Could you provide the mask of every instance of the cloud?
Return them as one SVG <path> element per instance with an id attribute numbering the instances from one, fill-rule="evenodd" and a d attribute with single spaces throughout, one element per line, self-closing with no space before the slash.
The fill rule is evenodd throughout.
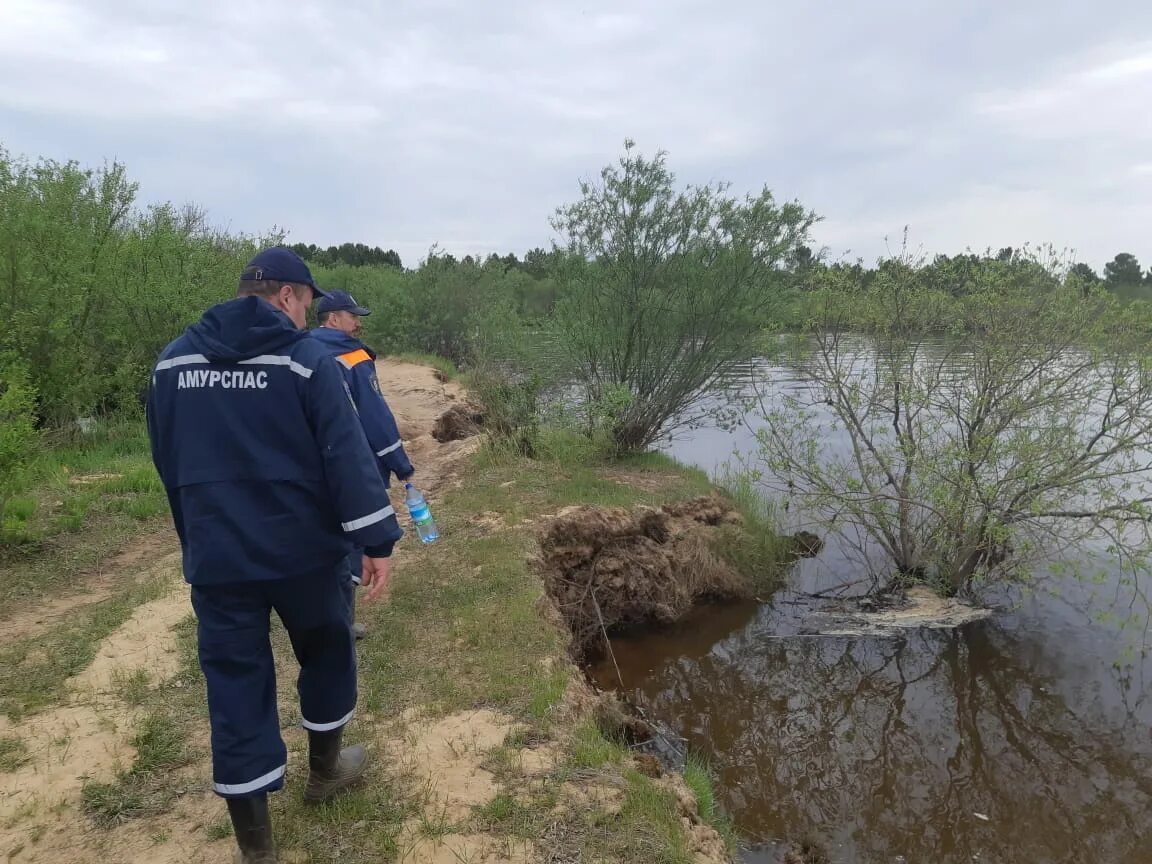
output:
<path id="1" fill-rule="evenodd" d="M 98 163 L 110 155 L 125 161 L 147 199 L 197 200 L 221 222 L 250 232 L 285 225 L 296 239 L 325 243 L 353 240 L 394 247 L 412 262 L 434 243 L 457 252 L 520 251 L 549 242 L 548 215 L 634 138 L 646 153 L 662 147 L 682 181 L 730 180 L 739 192 L 769 184 L 782 199 L 797 197 L 823 215 L 816 242 L 871 257 L 906 223 L 942 252 L 979 244 L 996 232 L 1077 246 L 1097 266 L 1123 247 L 1152 259 L 1145 235 L 1150 113 L 1142 109 L 1152 72 L 1152 10 L 1139 0 L 1117 0 L 1111 14 L 1031 0 L 1005 5 L 981 0 L 954 9 L 903 0 L 831 7 L 795 2 L 656 0 L 481 4 L 432 0 L 275 3 L 257 0 L 188 4 L 165 0 L 6 0 L 0 13 L 0 130 L 10 150 Z"/>
<path id="2" fill-rule="evenodd" d="M 1075 71 L 1058 74 L 1040 83 L 1018 89 L 978 95 L 974 111 L 1022 138 L 1096 141 L 1107 135 L 1119 135 L 1121 144 L 1128 146 L 1146 145 L 1152 138 L 1152 113 L 1142 107 L 1152 86 L 1152 41 L 1128 45 L 1113 45 L 1095 49 L 1078 61 Z"/>

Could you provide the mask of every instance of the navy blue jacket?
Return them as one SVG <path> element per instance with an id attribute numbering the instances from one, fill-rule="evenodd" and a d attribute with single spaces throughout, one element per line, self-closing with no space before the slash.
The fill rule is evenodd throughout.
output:
<path id="1" fill-rule="evenodd" d="M 311 335 L 325 345 L 341 366 L 367 438 L 379 461 L 380 471 L 387 486 L 392 473 L 402 482 L 412 475 L 413 467 L 404 449 L 395 419 L 381 391 L 374 366 L 376 354 L 359 340 L 336 329 L 320 327 L 311 331 Z"/>
<path id="2" fill-rule="evenodd" d="M 147 421 L 153 461 L 165 487 L 182 549 L 185 579 L 195 585 L 327 574 L 357 546 L 373 557 L 387 557 L 402 533 L 339 367 L 321 343 L 295 327 L 289 317 L 258 297 L 247 296 L 216 305 L 163 350 L 153 371 L 147 402 Z"/>

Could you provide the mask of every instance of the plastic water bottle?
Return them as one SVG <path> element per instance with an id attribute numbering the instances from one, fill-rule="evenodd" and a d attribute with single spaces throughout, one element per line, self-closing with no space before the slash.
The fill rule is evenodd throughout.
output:
<path id="1" fill-rule="evenodd" d="M 429 505 L 420 491 L 414 487 L 412 483 L 406 481 L 405 485 L 406 493 L 405 503 L 416 529 L 418 535 L 421 542 L 427 544 L 434 542 L 439 538 L 439 533 L 430 511 Z"/>

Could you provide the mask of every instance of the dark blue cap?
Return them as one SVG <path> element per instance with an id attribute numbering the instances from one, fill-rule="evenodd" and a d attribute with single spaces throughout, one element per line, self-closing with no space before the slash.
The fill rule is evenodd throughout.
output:
<path id="1" fill-rule="evenodd" d="M 352 295 L 344 291 L 332 290 L 317 304 L 316 311 L 318 315 L 339 311 L 348 311 L 357 316 L 366 316 L 370 314 L 370 310 L 357 304 Z"/>
<path id="2" fill-rule="evenodd" d="M 307 285 L 311 287 L 315 296 L 323 299 L 328 297 L 328 293 L 319 289 L 307 265 L 302 258 L 290 249 L 278 246 L 264 249 L 249 261 L 241 275 L 241 281 L 262 281 L 266 280 Z"/>

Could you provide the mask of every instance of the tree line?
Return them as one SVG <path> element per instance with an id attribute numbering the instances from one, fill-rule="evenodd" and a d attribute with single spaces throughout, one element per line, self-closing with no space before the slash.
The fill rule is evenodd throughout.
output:
<path id="1" fill-rule="evenodd" d="M 573 347 L 569 362 L 584 370 L 601 399 L 614 386 L 643 390 L 661 384 L 638 371 L 669 345 L 702 338 L 726 360 L 737 359 L 726 347 L 729 335 L 808 327 L 831 297 L 846 320 L 871 329 L 868 310 L 854 303 L 887 270 L 908 264 L 891 257 L 868 267 L 862 261 L 829 263 L 813 252 L 808 233 L 817 218 L 794 202 L 778 203 L 767 189 L 751 197 L 733 197 L 723 185 L 678 189 L 662 153 L 646 160 L 628 142 L 623 159 L 605 168 L 597 183 L 581 183 L 579 199 L 558 209 L 551 220 L 556 242 L 525 253 L 456 257 L 434 248 L 414 267 L 406 269 L 394 250 L 352 242 L 327 247 L 293 244 L 326 286 L 350 290 L 379 312 L 366 321 L 369 337 L 380 351 L 436 353 L 468 366 L 483 356 L 513 352 L 524 331 L 547 332 L 558 356 Z M 285 240 L 281 234 L 249 236 L 214 229 L 201 209 L 191 205 L 137 205 L 137 186 L 120 163 L 87 169 L 74 162 L 19 159 L 0 149 L 0 364 L 6 380 L 25 380 L 39 426 L 60 426 L 81 417 L 137 407 L 154 354 L 207 306 L 232 296 L 238 271 L 257 247 Z M 1028 251 L 1008 248 L 985 254 L 941 255 L 913 267 L 928 327 L 953 326 L 955 310 L 942 301 L 968 298 L 993 278 L 1040 292 L 1071 284 L 1088 293 L 1101 287 L 1142 309 L 1149 278 L 1133 254 L 1121 253 L 1098 275 L 1086 264 L 1060 267 Z M 702 385 L 712 377 L 712 363 L 704 363 L 699 376 Z"/>
<path id="2" fill-rule="evenodd" d="M 836 407 L 880 461 L 846 465 L 832 476 L 808 462 L 787 461 L 812 452 L 806 430 L 789 440 L 786 417 L 770 422 L 780 446 L 765 442 L 763 462 L 792 473 L 793 491 L 809 486 L 821 504 L 845 495 L 858 502 L 861 524 L 890 546 L 901 577 L 937 579 L 953 591 L 1003 563 L 1028 517 L 1060 518 L 1061 511 L 1044 495 L 1107 496 L 1093 485 L 1102 464 L 1152 447 L 1152 427 L 1127 406 L 1152 407 L 1152 386 L 1141 357 L 1114 353 L 1152 336 L 1152 302 L 1142 293 L 1149 280 L 1133 254 L 1121 253 L 1099 275 L 1050 249 L 1012 249 L 920 259 L 901 253 L 875 263 L 828 261 L 812 251 L 811 231 L 820 217 L 796 201 L 778 201 L 768 187 L 740 197 L 722 183 L 680 186 L 663 152 L 644 157 L 629 140 L 621 156 L 552 213 L 553 244 L 524 254 L 453 257 L 433 248 L 416 267 L 405 269 L 395 251 L 353 243 L 324 248 L 297 243 L 323 287 L 349 290 L 375 313 L 365 321 L 367 341 L 381 353 L 415 351 L 442 355 L 471 370 L 469 387 L 489 405 L 492 427 L 525 454 L 537 449 L 544 415 L 612 453 L 642 450 L 697 418 L 702 395 L 726 397 L 725 374 L 766 351 L 765 334 L 787 330 L 817 333 L 826 360 L 823 405 Z M 119 163 L 92 170 L 71 162 L 18 160 L 0 149 L 0 471 L 11 473 L 44 428 L 75 427 L 92 415 L 138 411 L 157 351 L 208 306 L 234 297 L 238 273 L 257 248 L 285 241 L 282 235 L 248 236 L 219 232 L 195 206 L 136 205 L 137 187 Z M 935 332 L 962 336 L 960 357 L 983 357 L 971 389 L 958 389 L 953 379 L 923 377 L 921 338 Z M 879 333 L 896 359 L 882 374 L 857 380 L 858 363 L 840 351 L 846 329 Z M 1110 379 L 1103 409 L 1110 426 L 1092 440 L 1112 442 L 1123 432 L 1121 452 L 1084 449 L 1075 420 L 1092 402 L 1083 382 Z M 1034 460 L 1057 451 L 1088 467 L 1083 484 L 1040 476 Z M 955 411 L 960 423 L 982 430 L 959 439 L 906 425 L 932 418 L 937 409 Z M 877 438 L 857 413 L 864 394 L 870 401 L 866 416 L 890 413 L 896 438 Z M 998 471 L 1011 462 L 1020 498 L 1001 508 L 987 490 L 1010 488 Z M 1144 503 L 1113 498 L 1104 511 L 1113 521 L 1142 517 Z M 1062 370 L 1067 350 L 1087 351 L 1088 364 L 1073 377 Z M 1036 393 L 1036 378 L 1012 373 L 1022 363 L 1055 371 Z M 959 453 L 966 471 L 946 490 L 938 479 Z M 1108 528 L 1091 508 L 1080 524 Z M 1013 439 L 1021 422 L 1039 438 Z M 565 399 L 545 398 L 558 386 Z"/>
<path id="3" fill-rule="evenodd" d="M 370 247 L 362 243 L 345 242 L 338 246 L 334 245 L 322 249 L 315 244 L 295 243 L 288 246 L 302 258 L 311 264 L 322 266 L 337 266 L 342 265 L 358 267 L 365 266 L 384 266 L 402 269 L 402 263 L 399 255 L 392 249 L 385 251 L 380 246 Z"/>

